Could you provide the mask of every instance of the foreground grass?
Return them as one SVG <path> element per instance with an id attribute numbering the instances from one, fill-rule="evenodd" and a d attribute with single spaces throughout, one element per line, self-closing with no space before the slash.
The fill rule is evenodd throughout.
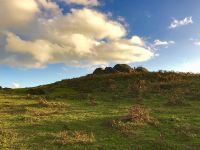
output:
<path id="1" fill-rule="evenodd" d="M 178 107 L 170 107 L 165 105 L 165 101 L 160 98 L 153 97 L 150 99 L 144 99 L 141 105 L 142 105 L 150 109 L 151 116 L 152 116 L 159 122 L 155 124 L 136 124 L 127 130 L 124 128 L 119 128 L 113 127 L 109 122 L 128 113 L 129 108 L 136 103 L 132 100 L 121 100 L 117 101 L 101 100 L 96 106 L 92 105 L 87 101 L 72 100 L 62 99 L 53 103 L 53 107 L 51 107 L 52 102 L 48 102 L 50 106 L 41 104 L 39 98 L 37 98 L 30 100 L 23 96 L 0 94 L 0 149 L 70 149 L 89 149 L 94 150 L 115 149 L 119 150 L 126 149 L 163 149 L 181 149 L 179 150 L 188 149 L 198 149 L 200 146 L 200 115 L 199 102 L 197 101 L 190 102 L 190 105 Z"/>

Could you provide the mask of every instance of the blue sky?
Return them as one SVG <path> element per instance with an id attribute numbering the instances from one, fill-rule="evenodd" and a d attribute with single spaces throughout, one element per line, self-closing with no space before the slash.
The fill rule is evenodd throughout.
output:
<path id="1" fill-rule="evenodd" d="M 42 5 L 41 11 L 45 12 L 45 17 L 44 21 L 50 21 L 47 19 L 52 19 L 55 15 L 52 10 L 56 7 L 49 7 L 51 6 L 57 6 L 56 10 L 62 10 L 62 17 L 70 13 L 71 9 L 82 10 L 85 8 L 103 14 L 108 17 L 106 21 L 112 21 L 119 22 L 127 32 L 124 36 L 120 37 L 120 43 L 127 43 L 131 37 L 136 35 L 145 42 L 144 52 L 147 52 L 147 45 L 151 50 L 154 56 L 149 56 L 144 60 L 134 61 L 134 59 L 129 59 L 128 61 L 131 66 L 144 66 L 153 71 L 158 70 L 170 70 L 181 71 L 200 72 L 200 0 L 168 0 L 164 1 L 158 0 L 106 0 L 98 1 L 98 4 L 90 4 L 71 2 L 66 2 L 69 0 L 54 0 L 54 5 L 50 5 L 46 3 Z M 56 55 L 56 60 L 48 61 L 50 59 L 45 59 L 45 63 L 38 67 L 34 67 L 36 63 L 31 61 L 32 57 L 28 58 L 30 54 L 36 57 L 36 54 L 31 52 L 21 55 L 22 51 L 19 51 L 19 48 L 13 49 L 13 45 L 11 46 L 6 45 L 5 39 L 4 35 L 0 36 L 0 51 L 2 51 L 0 59 L 5 61 L 0 62 L 0 85 L 8 87 L 27 87 L 50 83 L 67 78 L 78 77 L 92 72 L 95 67 L 100 66 L 113 65 L 119 61 L 118 59 L 108 57 L 104 58 L 107 52 L 105 51 L 97 54 L 107 63 L 94 63 L 93 59 L 86 65 L 80 65 L 89 59 L 92 59 L 84 56 L 84 60 L 81 56 L 72 55 L 72 62 L 76 61 L 80 64 L 76 65 L 64 60 L 66 54 L 66 59 L 71 60 L 68 55 L 73 52 L 64 53 L 62 59 Z M 9 31 L 11 33 L 11 40 L 14 40 L 13 35 L 15 34 L 22 40 L 29 41 L 29 45 L 34 43 L 33 47 L 40 42 L 35 42 L 39 36 L 36 35 L 40 33 L 38 28 L 26 24 L 27 29 L 21 26 L 20 22 L 15 22 L 19 24 L 19 28 L 6 28 L 0 24 L 0 30 L 5 31 Z M 17 59 L 12 62 L 11 60 L 7 61 L 3 59 L 10 58 L 11 54 L 6 53 L 7 47 L 12 47 L 12 57 L 17 54 Z M 105 39 L 109 41 L 116 41 L 106 36 L 114 36 L 112 35 L 106 35 L 101 37 L 95 36 L 99 41 L 103 41 Z M 46 57 L 46 53 L 42 53 L 43 46 L 37 53 L 40 53 Z M 40 63 L 44 63 L 43 56 L 40 60 Z M 37 10 L 31 9 L 31 13 L 36 11 Z M 1 13 L 0 15 L 0 19 L 3 19 Z M 41 4 L 43 2 L 46 0 L 41 0 Z M 169 26 L 173 24 L 173 28 Z M 5 8 L 4 11 L 8 11 Z M 29 7 L 30 5 L 24 6 Z M 34 0 L 32 0 L 34 5 Z M 29 32 L 30 29 L 31 35 Z"/>

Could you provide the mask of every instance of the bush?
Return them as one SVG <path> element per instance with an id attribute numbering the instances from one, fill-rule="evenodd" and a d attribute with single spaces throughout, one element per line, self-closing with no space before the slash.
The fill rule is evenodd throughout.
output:
<path id="1" fill-rule="evenodd" d="M 152 118 L 150 117 L 149 112 L 148 110 L 140 106 L 134 106 L 130 108 L 129 113 L 127 117 L 128 120 L 132 122 L 141 123 L 146 123 L 150 122 Z"/>

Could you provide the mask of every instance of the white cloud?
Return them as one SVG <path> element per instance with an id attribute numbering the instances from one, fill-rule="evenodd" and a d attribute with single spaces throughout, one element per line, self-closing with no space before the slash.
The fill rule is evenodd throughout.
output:
<path id="1" fill-rule="evenodd" d="M 133 36 L 130 40 L 130 42 L 136 45 L 144 46 L 145 44 L 144 40 L 142 39 L 138 36 Z"/>
<path id="2" fill-rule="evenodd" d="M 64 16 L 59 17 L 47 23 L 46 24 L 45 28 L 47 28 L 49 32 L 53 32 L 54 31 L 61 35 L 66 34 L 71 34 L 76 33 L 86 35 L 87 37 L 101 39 L 105 38 L 114 39 L 121 38 L 126 35 L 126 30 L 123 25 L 116 21 L 109 20 L 108 16 L 102 13 L 96 11 L 92 9 L 84 8 L 82 9 L 72 9 L 71 12 Z"/>
<path id="3" fill-rule="evenodd" d="M 175 44 L 175 41 L 162 41 L 158 39 L 157 39 L 155 40 L 154 41 L 154 46 L 167 46 L 173 44 Z"/>
<path id="4" fill-rule="evenodd" d="M 200 46 L 200 41 L 197 41 L 193 43 L 196 44 L 194 45 Z"/>
<path id="5" fill-rule="evenodd" d="M 182 20 L 178 20 L 174 19 L 171 23 L 169 27 L 171 29 L 176 28 L 182 26 L 189 25 L 187 24 L 192 24 L 193 23 L 192 16 L 188 17 L 187 17 Z"/>
<path id="6" fill-rule="evenodd" d="M 29 23 L 35 18 L 36 14 L 39 10 L 39 9 L 35 0 L 20 0 L 20 3 L 19 0 L 11 0 L 13 1 L 7 0 L 1 0 L 0 11 L 0 20 L 1 18 L 0 25 L 0 30 L 11 28 L 23 27 Z"/>
<path id="7" fill-rule="evenodd" d="M 14 82 L 12 86 L 12 88 L 17 89 L 17 88 L 21 88 L 21 85 L 18 83 Z"/>
<path id="8" fill-rule="evenodd" d="M 87 6 L 98 6 L 99 4 L 98 0 L 60 0 L 66 2 L 68 4 L 75 4 Z"/>
<path id="9" fill-rule="evenodd" d="M 1 47 L 0 52 L 0 64 L 11 65 L 9 66 L 28 68 L 39 68 L 44 67 L 49 64 L 62 63 L 73 66 L 84 66 L 101 65 L 111 63 L 129 63 L 145 61 L 150 59 L 154 56 L 154 52 L 150 49 L 143 39 L 137 36 L 133 36 L 130 39 L 126 38 L 127 31 L 124 25 L 117 21 L 110 19 L 108 15 L 89 8 L 73 9 L 66 14 L 62 14 L 61 10 L 56 3 L 44 0 L 23 0 L 24 3 L 19 2 L 15 5 L 9 1 L 3 0 L 4 3 L 11 4 L 13 10 L 20 8 L 19 13 L 13 12 L 5 9 L 6 12 L 9 12 L 11 17 L 6 19 L 9 25 L 4 25 L 5 23 L 0 22 L 0 43 Z M 16 14 L 20 16 L 22 12 L 22 16 L 19 20 L 14 17 Z M 32 13 L 23 16 L 27 10 Z M 0 20 L 4 19 L 4 15 L 0 15 Z M 22 25 L 21 20 L 28 20 L 23 22 Z M 0 5 L 0 11 L 2 6 Z"/>
<path id="10" fill-rule="evenodd" d="M 200 40 L 197 38 L 189 38 L 190 41 L 193 42 L 194 45 L 199 46 L 200 46 Z"/>

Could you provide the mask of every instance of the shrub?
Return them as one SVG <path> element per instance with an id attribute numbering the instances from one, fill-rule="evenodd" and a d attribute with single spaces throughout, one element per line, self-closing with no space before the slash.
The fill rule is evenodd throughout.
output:
<path id="1" fill-rule="evenodd" d="M 128 120 L 132 122 L 141 123 L 146 123 L 150 122 L 152 118 L 150 117 L 149 112 L 148 110 L 140 106 L 134 106 L 130 108 L 129 113 L 127 117 Z"/>
<path id="2" fill-rule="evenodd" d="M 143 107 L 139 106 L 134 106 L 129 109 L 129 111 L 128 115 L 120 117 L 120 118 L 113 120 L 112 119 L 111 126 L 114 128 L 118 130 L 125 135 L 135 134 L 134 133 L 134 132 L 137 127 L 141 127 L 141 125 L 149 124 L 152 125 L 157 126 L 157 125 L 159 122 L 152 117 L 150 115 L 148 110 Z"/>

